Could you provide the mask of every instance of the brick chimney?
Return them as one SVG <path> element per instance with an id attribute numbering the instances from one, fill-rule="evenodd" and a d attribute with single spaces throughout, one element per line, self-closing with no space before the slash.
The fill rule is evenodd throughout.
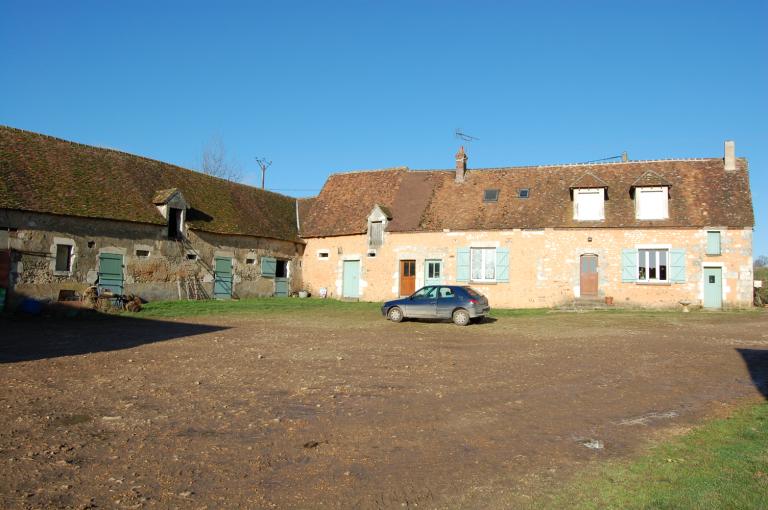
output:
<path id="1" fill-rule="evenodd" d="M 726 171 L 732 171 L 736 170 L 735 142 L 731 140 L 726 140 L 725 143 L 724 166 Z"/>
<path id="2" fill-rule="evenodd" d="M 455 182 L 460 183 L 464 182 L 467 169 L 467 162 L 468 158 L 462 145 L 459 150 L 455 155 L 456 161 L 456 167 Z"/>

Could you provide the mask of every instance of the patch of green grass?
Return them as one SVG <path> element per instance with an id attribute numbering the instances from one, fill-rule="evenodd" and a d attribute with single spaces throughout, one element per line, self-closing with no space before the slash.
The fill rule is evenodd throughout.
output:
<path id="1" fill-rule="evenodd" d="M 489 316 L 497 318 L 502 317 L 532 317 L 545 315 L 553 311 L 547 308 L 512 309 L 508 309 L 492 308 Z"/>
<path id="2" fill-rule="evenodd" d="M 137 316 L 144 317 L 157 317 L 164 318 L 238 314 L 263 315 L 274 315 L 286 313 L 330 313 L 334 314 L 365 313 L 378 313 L 380 304 L 363 302 L 346 302 L 330 299 L 270 298 L 253 298 L 237 300 L 174 301 L 162 301 L 147 303 Z"/>
<path id="3" fill-rule="evenodd" d="M 628 462 L 610 462 L 595 471 L 581 476 L 564 490 L 541 502 L 542 507 L 589 509 L 675 509 L 766 508 L 768 504 L 768 404 L 759 404 L 742 409 L 729 418 L 710 421 L 686 435 L 661 444 L 639 459 Z"/>

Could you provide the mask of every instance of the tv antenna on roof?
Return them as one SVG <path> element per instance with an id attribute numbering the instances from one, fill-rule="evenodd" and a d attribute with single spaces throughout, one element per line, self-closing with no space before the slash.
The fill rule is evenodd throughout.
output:
<path id="1" fill-rule="evenodd" d="M 462 140 L 466 142 L 470 142 L 474 141 L 479 140 L 479 138 L 469 135 L 463 132 L 461 128 L 456 128 L 455 133 L 456 138 Z"/>
<path id="2" fill-rule="evenodd" d="M 474 141 L 479 140 L 479 138 L 470 135 L 463 132 L 462 128 L 457 128 L 454 133 L 456 138 L 463 141 L 469 150 L 470 144 Z"/>

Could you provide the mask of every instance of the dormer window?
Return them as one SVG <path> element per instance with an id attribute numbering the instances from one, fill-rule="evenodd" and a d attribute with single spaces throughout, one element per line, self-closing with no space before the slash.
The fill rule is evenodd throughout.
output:
<path id="1" fill-rule="evenodd" d="M 573 190 L 574 214 L 574 219 L 580 221 L 599 221 L 605 218 L 604 208 L 605 188 L 579 188 Z"/>
<path id="2" fill-rule="evenodd" d="M 373 221 L 370 223 L 369 238 L 369 246 L 374 248 L 382 246 L 383 242 L 383 221 Z"/>
<path id="3" fill-rule="evenodd" d="M 368 227 L 367 231 L 368 235 L 368 248 L 374 250 L 382 246 L 384 243 L 385 232 L 387 224 L 391 218 L 391 215 L 388 209 L 379 205 L 375 205 L 368 217 Z"/>
<path id="4" fill-rule="evenodd" d="M 183 238 L 186 213 L 188 206 L 180 190 L 176 188 L 169 189 L 158 191 L 154 197 L 153 202 L 167 222 L 167 237 L 170 239 L 179 239 Z"/>
<path id="5" fill-rule="evenodd" d="M 635 188 L 635 206 L 637 219 L 648 220 L 665 219 L 669 217 L 668 210 L 668 187 L 664 186 L 657 187 L 639 187 Z"/>
<path id="6" fill-rule="evenodd" d="M 499 194 L 499 189 L 485 189 L 484 194 L 483 201 L 487 203 L 493 203 L 498 202 Z"/>
<path id="7" fill-rule="evenodd" d="M 177 239 L 182 237 L 183 232 L 182 228 L 183 216 L 183 210 L 176 208 L 169 208 L 168 213 L 168 237 L 171 239 Z"/>

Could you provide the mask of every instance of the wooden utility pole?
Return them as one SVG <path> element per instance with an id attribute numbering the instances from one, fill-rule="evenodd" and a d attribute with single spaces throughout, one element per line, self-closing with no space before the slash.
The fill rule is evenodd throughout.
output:
<path id="1" fill-rule="evenodd" d="M 267 168 L 272 165 L 272 161 L 269 161 L 265 158 L 259 158 L 255 158 L 261 169 L 262 177 L 261 185 L 262 189 L 265 189 L 265 177 Z"/>

